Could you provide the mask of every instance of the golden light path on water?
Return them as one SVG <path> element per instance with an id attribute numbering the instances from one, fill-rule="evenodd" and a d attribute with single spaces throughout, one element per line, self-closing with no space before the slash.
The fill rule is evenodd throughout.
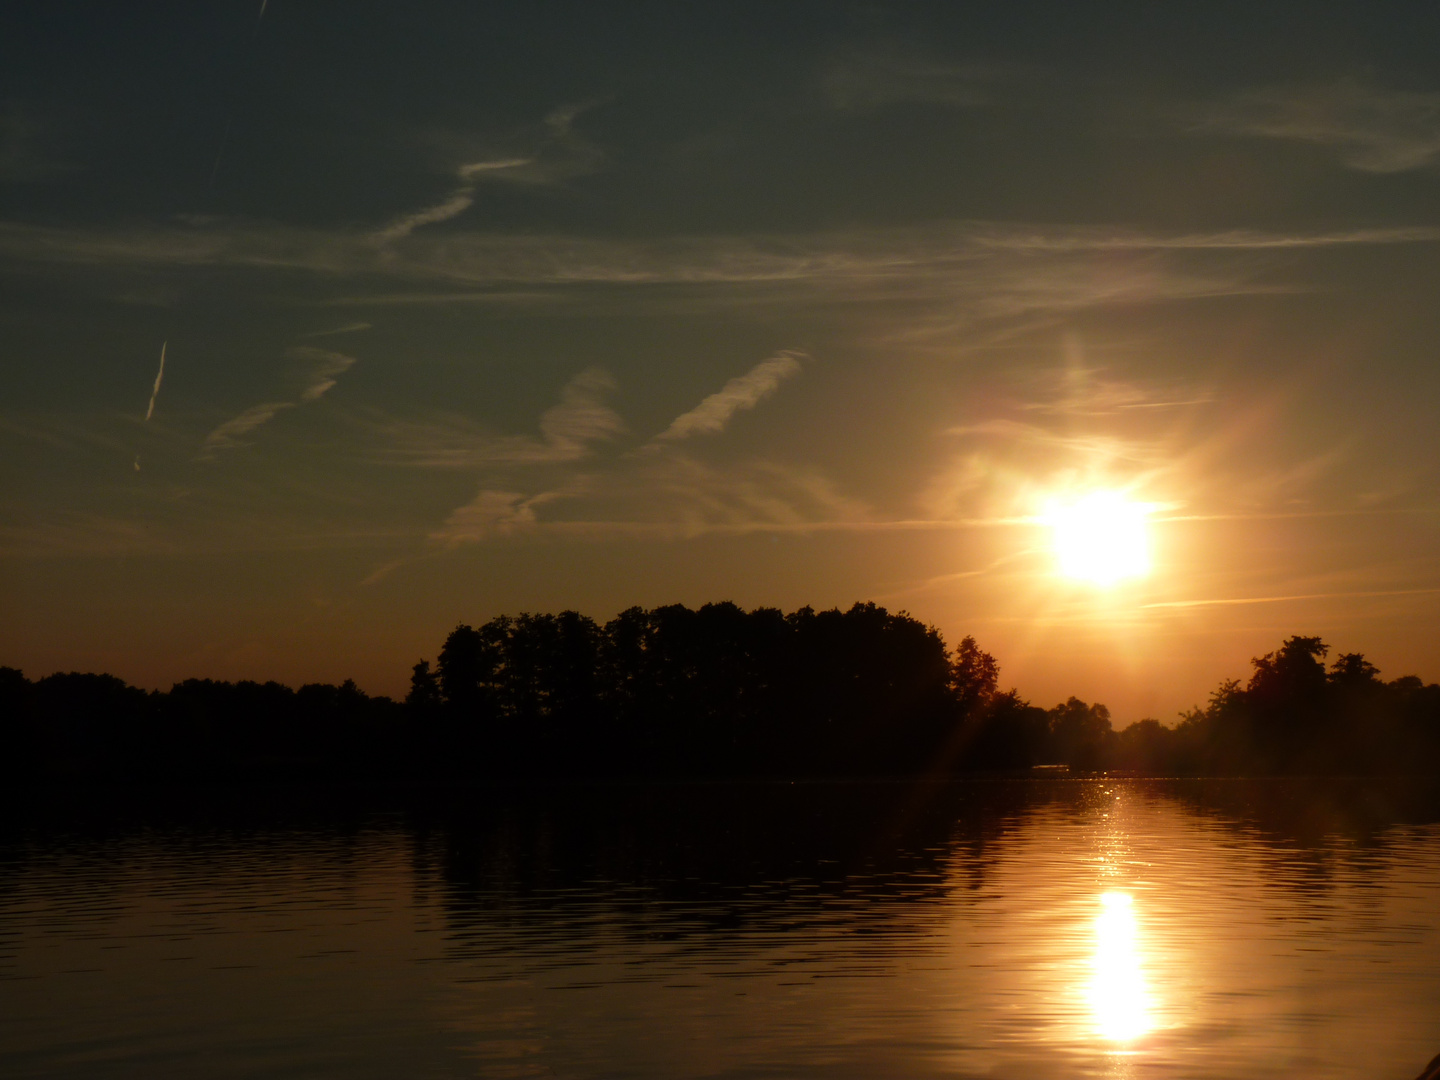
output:
<path id="1" fill-rule="evenodd" d="M 1110 891 L 1100 897 L 1100 911 L 1094 922 L 1094 949 L 1091 961 L 1092 971 L 1087 996 L 1095 1027 L 1100 1037 L 1115 1043 L 1128 1043 L 1149 1031 L 1152 1025 L 1148 994 L 1140 958 L 1139 935 L 1132 897 L 1124 892 Z"/>

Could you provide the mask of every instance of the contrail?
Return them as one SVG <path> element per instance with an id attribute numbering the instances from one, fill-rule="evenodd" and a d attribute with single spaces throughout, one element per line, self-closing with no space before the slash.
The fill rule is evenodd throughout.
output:
<path id="1" fill-rule="evenodd" d="M 162 345 L 159 368 L 147 409 L 145 421 L 148 422 L 153 413 L 163 378 L 166 349 L 168 342 L 168 338 Z"/>
<path id="2" fill-rule="evenodd" d="M 262 0 L 257 21 L 262 20 L 265 13 L 268 0 Z"/>

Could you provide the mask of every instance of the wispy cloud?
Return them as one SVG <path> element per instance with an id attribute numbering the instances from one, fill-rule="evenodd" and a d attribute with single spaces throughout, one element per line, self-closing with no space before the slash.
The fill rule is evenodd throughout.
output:
<path id="1" fill-rule="evenodd" d="M 617 241 L 550 236 L 453 233 L 439 240 L 421 235 L 388 258 L 363 234 L 219 223 L 181 227 L 165 225 L 139 229 L 71 229 L 0 223 L 0 260 L 99 266 L 241 267 L 308 271 L 328 276 L 349 274 L 480 287 L 693 286 L 810 286 L 844 297 L 867 293 L 901 297 L 918 285 L 938 288 L 982 282 L 999 270 L 1013 279 L 1055 265 L 1058 258 L 1262 253 L 1349 246 L 1440 242 L 1440 228 L 1429 226 L 1286 233 L 1234 230 L 1205 233 L 1151 233 L 1127 228 L 1051 227 L 959 221 L 934 223 L 923 229 L 882 229 L 797 235 L 686 237 L 653 241 Z M 1144 263 L 1137 266 L 1158 279 L 1164 264 Z M 1075 269 L 1094 273 L 1094 262 L 1075 262 Z"/>
<path id="2" fill-rule="evenodd" d="M 1240 606 L 1341 598 L 1382 598 L 1440 594 L 1440 587 L 1326 592 L 1283 595 L 1166 601 L 1141 604 L 1142 608 L 1161 609 L 1179 609 L 1218 606 Z"/>
<path id="3" fill-rule="evenodd" d="M 680 540 L 715 533 L 731 534 L 888 529 L 897 523 L 877 521 L 863 503 L 842 494 L 831 480 L 812 470 L 763 461 L 717 466 L 674 453 L 657 456 L 628 456 L 606 471 L 577 474 L 558 486 L 527 494 L 485 486 L 474 500 L 457 509 L 429 539 L 448 548 L 522 532 L 598 538 L 621 536 Z M 924 523 L 905 523 L 903 527 L 924 527 Z"/>
<path id="4" fill-rule="evenodd" d="M 458 169 L 458 176 L 465 181 L 472 182 L 519 169 L 532 164 L 535 159 L 528 157 L 513 157 L 491 160 L 481 161 L 463 165 Z"/>
<path id="5" fill-rule="evenodd" d="M 531 152 L 488 157 L 459 165 L 454 172 L 458 184 L 442 202 L 402 215 L 372 235 L 372 243 L 383 247 L 408 237 L 417 229 L 451 220 L 465 213 L 474 204 L 479 184 L 493 182 L 533 185 L 547 185 L 591 171 L 603 157 L 599 150 L 575 131 L 575 119 L 594 106 L 594 102 L 564 105 L 547 114 L 539 130 L 516 139 L 532 145 Z"/>
<path id="6" fill-rule="evenodd" d="M 1083 362 L 1078 341 L 1073 338 L 1066 343 L 1070 361 L 1063 367 L 1040 372 L 1030 379 L 1033 397 L 1019 403 L 1019 409 L 1024 413 L 1076 417 L 1095 417 L 1114 416 L 1129 410 L 1170 410 L 1204 405 L 1214 400 L 1214 394 L 1207 388 L 1187 383 L 1169 382 L 1141 384 L 1135 381 L 1114 376 L 1102 368 L 1086 366 Z"/>
<path id="7" fill-rule="evenodd" d="M 374 234 L 375 242 L 382 245 L 407 237 L 417 228 L 450 220 L 465 212 L 473 204 L 476 182 L 503 172 L 530 164 L 531 158 L 510 158 L 462 165 L 457 171 L 463 183 L 443 201 L 427 208 L 401 216 Z"/>
<path id="8" fill-rule="evenodd" d="M 160 266 L 187 273 L 200 266 L 247 268 L 260 275 L 289 269 L 313 273 L 317 290 L 347 289 L 329 302 L 351 304 L 522 303 L 528 307 L 563 306 L 566 310 L 707 311 L 803 305 L 841 309 L 846 317 L 864 318 L 863 304 L 885 315 L 872 329 L 897 344 L 949 341 L 979 325 L 1061 316 L 1105 306 L 1167 303 L 1298 291 L 1278 271 L 1306 252 L 1345 246 L 1440 242 L 1440 229 L 1429 227 L 1287 234 L 1246 232 L 1161 234 L 1122 229 L 1040 227 L 954 221 L 921 229 L 887 229 L 791 236 L 699 237 L 636 241 L 421 231 L 393 248 L 379 249 L 363 234 L 215 225 L 135 231 L 62 230 L 0 224 L 0 266 L 40 262 L 90 266 L 107 274 Z"/>
<path id="9" fill-rule="evenodd" d="M 307 382 L 300 394 L 300 403 L 316 401 L 335 386 L 339 375 L 350 368 L 355 362 L 355 358 L 340 353 L 306 346 L 289 349 L 289 356 L 307 364 Z"/>
<path id="10" fill-rule="evenodd" d="M 303 382 L 296 399 L 262 403 L 251 407 L 211 431 L 204 440 L 199 456 L 201 460 L 213 460 L 217 453 L 245 445 L 244 437 L 270 421 L 281 412 L 317 401 L 335 386 L 339 375 L 355 363 L 355 358 L 340 353 L 308 346 L 296 346 L 286 354 L 299 362 Z"/>
<path id="11" fill-rule="evenodd" d="M 535 525 L 534 504 L 544 496 L 529 496 L 513 491 L 482 489 L 473 500 L 452 512 L 441 528 L 431 534 L 430 539 L 448 547 L 483 541 L 498 536 L 506 536 Z"/>
<path id="12" fill-rule="evenodd" d="M 1111 434 L 1063 432 L 1040 424 L 1028 423 L 1005 417 L 998 417 L 971 424 L 960 425 L 947 429 L 947 434 L 972 439 L 986 439 L 1017 447 L 1034 447 L 1048 452 L 1058 451 L 1067 456 L 1091 460 L 1104 460 L 1109 462 L 1130 461 L 1135 462 L 1151 460 L 1155 452 L 1132 440 Z"/>
<path id="13" fill-rule="evenodd" d="M 800 368 L 799 354 L 779 353 L 702 402 L 639 452 L 592 459 L 584 450 L 587 438 L 607 438 L 618 429 L 618 418 L 592 417 L 590 396 L 608 385 L 596 379 L 573 386 L 580 408 L 563 401 L 541 426 L 546 438 L 490 435 L 461 420 L 436 427 L 391 427 L 387 454 L 393 462 L 480 472 L 476 497 L 458 508 L 429 535 L 431 543 L 446 547 L 529 533 L 585 537 L 687 538 L 710 534 L 913 531 L 1035 526 L 1045 499 L 1070 490 L 1117 486 L 1172 512 L 1206 493 L 1199 480 L 1223 484 L 1226 499 L 1267 499 L 1254 485 L 1266 482 L 1269 502 L 1316 480 L 1325 462 L 1309 462 L 1281 471 L 1259 469 L 1243 452 L 1245 425 L 1264 424 L 1264 417 L 1232 417 L 1215 426 L 1217 402 L 1206 389 L 1165 380 L 1140 381 L 1085 364 L 1077 351 L 1065 365 L 1012 383 L 1009 401 L 989 391 L 976 418 L 940 432 L 958 441 L 955 451 L 918 490 L 879 512 L 820 471 L 803 464 L 762 459 L 715 463 L 697 456 L 706 444 L 693 436 L 722 430 L 735 412 L 759 401 Z M 557 468 L 526 474 L 520 469 L 545 464 Z"/>
<path id="14" fill-rule="evenodd" d="M 540 429 L 555 456 L 566 458 L 581 456 L 592 442 L 610 439 L 624 430 L 625 425 L 618 415 L 604 403 L 604 397 L 616 388 L 613 378 L 601 368 L 591 368 L 576 376 L 562 390 L 560 403 L 546 411 L 540 419 Z"/>
<path id="15" fill-rule="evenodd" d="M 372 447 L 368 456 L 375 463 L 434 469 L 479 470 L 500 466 L 529 466 L 577 461 L 593 453 L 594 444 L 610 440 L 625 431 L 625 423 L 604 399 L 616 388 L 612 376 L 601 368 L 589 368 L 572 378 L 561 390 L 559 402 L 541 414 L 538 425 L 542 438 L 521 434 L 498 434 L 461 415 L 443 415 L 419 421 L 380 415 L 357 417 Z"/>
<path id="16" fill-rule="evenodd" d="M 340 335 L 368 330 L 372 329 L 372 324 L 368 322 L 354 322 L 331 329 L 310 332 L 300 336 L 304 338 L 315 338 Z"/>
<path id="17" fill-rule="evenodd" d="M 544 444 L 530 436 L 518 435 L 508 436 L 498 435 L 467 417 L 454 414 L 440 414 L 418 420 L 379 414 L 361 414 L 353 418 L 366 437 L 365 460 L 377 464 L 429 469 L 472 471 L 503 463 L 531 463 L 544 454 Z"/>
<path id="18" fill-rule="evenodd" d="M 842 494 L 827 477 L 803 467 L 760 460 L 714 466 L 681 451 L 681 440 L 690 435 L 719 431 L 737 410 L 751 407 L 800 369 L 799 353 L 784 352 L 767 359 L 686 414 L 672 438 L 651 440 L 645 452 L 594 458 L 593 447 L 623 432 L 623 422 L 603 401 L 615 385 L 607 373 L 593 368 L 573 378 L 561 392 L 561 401 L 540 417 L 541 439 L 520 435 L 496 436 L 457 416 L 429 424 L 371 421 L 385 460 L 391 463 L 478 471 L 482 476 L 476 496 L 450 514 L 428 539 L 447 548 L 525 532 L 553 532 L 577 536 L 683 537 L 715 532 L 826 529 L 845 524 L 863 528 L 877 524 L 863 503 Z"/>
<path id="19" fill-rule="evenodd" d="M 244 445 L 242 437 L 267 423 L 279 412 L 297 407 L 296 402 L 269 402 L 252 406 L 233 418 L 223 423 L 209 433 L 203 442 L 200 456 L 202 460 L 211 460 L 217 452 L 231 449 Z"/>
<path id="20" fill-rule="evenodd" d="M 602 103 L 597 99 L 561 105 L 547 114 L 544 121 L 546 138 L 537 155 L 545 165 L 539 178 L 549 182 L 590 172 L 599 167 L 605 155 L 594 143 L 580 135 L 576 128 L 576 120 Z"/>
<path id="21" fill-rule="evenodd" d="M 1349 167 L 1372 173 L 1396 173 L 1435 165 L 1440 158 L 1440 93 L 1386 89 L 1348 78 L 1331 83 L 1259 89 L 1241 94 L 1195 109 L 1190 120 L 1197 129 L 1309 143 L 1334 148 Z"/>
<path id="22" fill-rule="evenodd" d="M 699 405 L 676 418 L 666 430 L 657 437 L 657 441 L 676 441 L 696 435 L 713 434 L 722 430 L 736 412 L 753 408 L 761 401 L 775 392 L 783 381 L 798 374 L 805 354 L 790 350 L 785 350 L 761 362 L 745 374 L 731 379 L 720 391 L 705 398 Z"/>

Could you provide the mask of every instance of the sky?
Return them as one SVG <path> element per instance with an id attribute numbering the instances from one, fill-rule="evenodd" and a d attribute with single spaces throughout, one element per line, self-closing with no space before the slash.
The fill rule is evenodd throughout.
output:
<path id="1" fill-rule="evenodd" d="M 59 670 L 106 670 L 147 688 L 195 677 L 357 682 L 371 693 L 403 694 L 413 662 L 434 657 L 450 628 L 505 613 L 575 609 L 602 621 L 633 605 L 845 606 L 871 600 L 936 625 L 952 644 L 969 634 L 1000 661 L 1002 683 L 1044 707 L 1072 695 L 1109 705 L 1118 726 L 1148 715 L 1169 722 L 1290 634 L 1318 634 L 1338 652 L 1363 652 L 1388 676 L 1440 677 L 1440 8 L 1428 4 L 398 3 L 279 0 L 125 5 L 12 0 L 0 12 L 0 660 L 34 678 Z M 1103 586 L 1063 575 L 1046 509 L 1101 490 L 1145 508 L 1150 573 Z"/>

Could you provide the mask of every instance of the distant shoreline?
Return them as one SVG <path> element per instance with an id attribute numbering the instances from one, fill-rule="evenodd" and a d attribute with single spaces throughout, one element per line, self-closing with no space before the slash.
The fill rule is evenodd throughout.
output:
<path id="1" fill-rule="evenodd" d="M 446 638 L 435 662 L 416 662 L 405 701 L 368 696 L 349 680 L 341 686 L 187 680 L 164 692 L 144 692 L 108 675 L 65 673 L 31 681 L 14 668 L 0 668 L 0 739 L 8 751 L 10 784 L 410 783 L 473 786 L 601 778 L 661 781 L 1070 776 L 1154 777 L 1440 775 L 1440 687 L 1410 676 L 1385 682 L 1361 654 L 1342 654 L 1326 665 L 1329 649 L 1319 638 L 1294 636 L 1254 662 L 1250 681 L 1227 680 L 1172 727 L 1147 718 L 1116 732 L 1105 705 L 1073 698 L 1046 710 L 1000 688 L 1000 664 L 968 637 L 950 649 L 936 629 L 871 603 L 819 612 L 713 605 L 627 610 L 603 626 L 575 612 L 503 616 L 477 627 L 461 624 Z"/>

